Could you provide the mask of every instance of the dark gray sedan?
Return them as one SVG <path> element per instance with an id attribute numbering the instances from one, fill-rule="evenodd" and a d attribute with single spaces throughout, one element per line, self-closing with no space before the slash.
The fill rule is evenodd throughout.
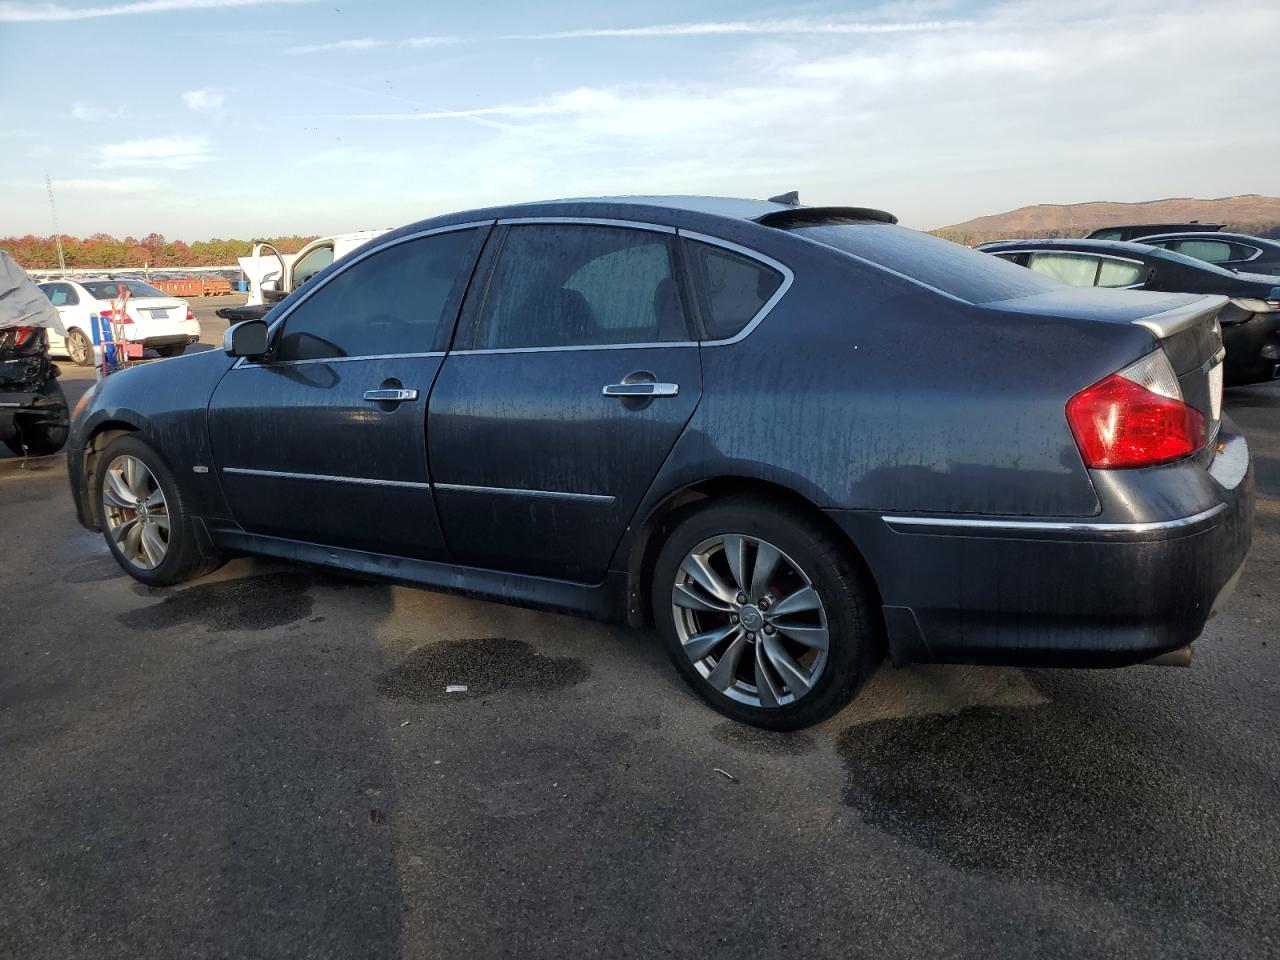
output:
<path id="1" fill-rule="evenodd" d="M 785 730 L 820 721 L 851 699 L 887 651 L 893 661 L 1127 665 L 1185 649 L 1229 591 L 1248 550 L 1254 487 L 1246 441 L 1221 414 L 1221 297 L 1081 289 L 907 228 L 882 211 L 729 199 L 670 197 L 543 202 L 436 217 L 384 235 L 323 271 L 265 316 L 229 329 L 225 349 L 139 367 L 107 378 L 78 409 L 69 446 L 70 481 L 81 523 L 101 531 L 123 569 L 147 585 L 177 584 L 240 552 L 282 557 L 658 629 L 677 669 L 714 707 L 742 721 Z"/>

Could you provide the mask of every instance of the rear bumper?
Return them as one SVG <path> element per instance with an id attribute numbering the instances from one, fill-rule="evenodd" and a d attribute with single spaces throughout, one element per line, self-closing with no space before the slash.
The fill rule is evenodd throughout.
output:
<path id="1" fill-rule="evenodd" d="M 880 589 L 894 662 L 924 661 L 1075 666 L 1118 666 L 1139 662 L 1192 642 L 1229 594 L 1250 546 L 1254 500 L 1253 475 L 1245 439 L 1223 432 L 1224 447 L 1207 470 L 1193 462 L 1145 471 L 1114 471 L 1096 480 L 1104 515 L 1089 520 L 873 515 L 860 511 L 829 512 L 863 550 Z M 1147 507 L 1158 503 L 1163 515 L 1152 516 Z"/>

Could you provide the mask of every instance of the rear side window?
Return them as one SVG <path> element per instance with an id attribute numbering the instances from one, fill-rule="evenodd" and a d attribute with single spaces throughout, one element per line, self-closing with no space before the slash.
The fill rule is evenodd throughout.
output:
<path id="1" fill-rule="evenodd" d="M 696 241 L 686 240 L 684 246 L 707 339 L 716 340 L 731 338 L 739 333 L 760 311 L 778 290 L 784 279 L 781 273 L 755 259 L 721 247 Z"/>
<path id="2" fill-rule="evenodd" d="M 1144 265 L 1125 261 L 1103 258 L 1096 283 L 1100 287 L 1112 288 L 1133 286 L 1141 282 L 1145 269 Z"/>
<path id="3" fill-rule="evenodd" d="M 1093 232 L 1088 236 L 1092 239 L 1103 240 L 1123 240 L 1125 231 L 1121 229 L 1108 229 Z"/>
<path id="4" fill-rule="evenodd" d="M 1059 284 L 1051 278 L 1016 266 L 1001 259 L 937 237 L 891 224 L 858 221 L 799 225 L 788 228 L 792 232 L 851 254 L 911 278 L 965 301 L 976 303 L 1033 295 L 1058 288 Z"/>
<path id="5" fill-rule="evenodd" d="M 500 349 L 652 343 L 689 340 L 689 335 L 672 266 L 670 235 L 644 230 L 582 224 L 519 224 L 510 226 L 487 289 L 473 347 L 480 349 Z"/>
<path id="6" fill-rule="evenodd" d="M 447 232 L 394 245 L 368 257 L 335 276 L 289 314 L 274 358 L 278 360 L 301 360 L 427 352 L 433 350 L 439 329 L 452 323 L 482 236 L 475 229 Z"/>
<path id="7" fill-rule="evenodd" d="M 1184 255 L 1210 263 L 1221 263 L 1232 259 L 1232 248 L 1229 243 L 1215 240 L 1180 240 L 1172 247 Z"/>

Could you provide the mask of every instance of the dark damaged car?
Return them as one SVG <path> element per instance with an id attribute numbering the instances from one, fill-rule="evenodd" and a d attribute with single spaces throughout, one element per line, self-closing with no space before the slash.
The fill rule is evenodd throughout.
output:
<path id="1" fill-rule="evenodd" d="M 325 270 L 266 316 L 229 329 L 225 348 L 113 375 L 90 398 L 74 423 L 68 466 L 78 512 L 132 576 L 149 585 L 177 584 L 240 552 L 290 558 L 431 587 L 641 625 L 653 621 L 678 671 L 712 705 L 740 721 L 791 729 L 826 718 L 854 695 L 887 650 L 891 660 L 1118 666 L 1184 652 L 1238 576 L 1250 542 L 1253 482 L 1247 443 L 1221 411 L 1220 297 L 1081 289 L 907 228 L 878 210 L 688 197 L 560 201 L 481 210 L 423 221 L 382 236 Z"/>
<path id="2" fill-rule="evenodd" d="M 60 371 L 49 359 L 47 329 L 62 331 L 61 321 L 47 299 L 7 252 L 0 251 L 0 439 L 14 454 L 37 456 L 53 454 L 62 449 L 69 433 L 69 414 L 65 397 L 57 378 Z"/>

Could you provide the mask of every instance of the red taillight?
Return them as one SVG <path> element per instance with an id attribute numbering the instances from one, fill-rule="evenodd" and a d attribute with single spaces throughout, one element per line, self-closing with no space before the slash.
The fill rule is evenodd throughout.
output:
<path id="1" fill-rule="evenodd" d="M 130 324 L 134 323 L 134 319 L 123 309 L 115 310 L 106 309 L 101 312 L 103 319 L 110 323 L 125 324 Z"/>
<path id="2" fill-rule="evenodd" d="M 196 319 L 192 308 L 188 307 L 186 317 L 186 321 L 191 322 Z"/>
<path id="3" fill-rule="evenodd" d="M 14 346 L 21 346 L 27 342 L 35 332 L 36 328 L 30 327 L 14 327 Z"/>
<path id="4" fill-rule="evenodd" d="M 1186 457 L 1200 448 L 1207 438 L 1204 416 L 1180 399 L 1161 395 L 1117 373 L 1081 391 L 1068 401 L 1066 412 L 1069 425 L 1086 465 L 1091 468 L 1126 468 L 1157 465 Z"/>

